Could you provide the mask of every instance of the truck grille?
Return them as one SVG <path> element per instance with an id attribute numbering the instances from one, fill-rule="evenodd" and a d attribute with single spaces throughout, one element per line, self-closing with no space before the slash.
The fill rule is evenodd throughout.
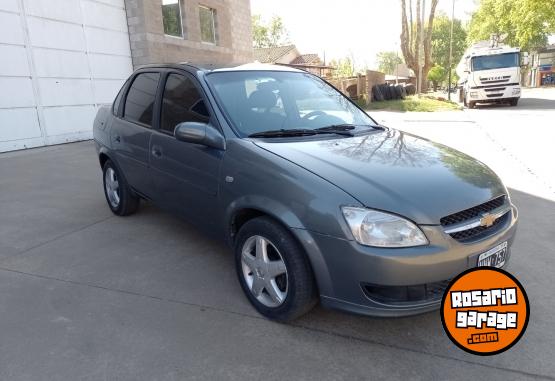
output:
<path id="1" fill-rule="evenodd" d="M 484 214 L 492 211 L 504 205 L 506 200 L 506 195 L 502 195 L 489 201 L 471 208 L 446 216 L 440 219 L 440 222 L 443 227 L 447 227 L 475 219 L 479 218 Z M 496 230 L 502 222 L 506 221 L 508 213 L 499 218 L 490 226 L 477 226 L 465 230 L 449 233 L 451 237 L 459 241 L 465 241 Z"/>

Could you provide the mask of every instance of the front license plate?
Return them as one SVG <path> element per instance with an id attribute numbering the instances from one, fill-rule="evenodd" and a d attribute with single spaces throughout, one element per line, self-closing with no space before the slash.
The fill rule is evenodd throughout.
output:
<path id="1" fill-rule="evenodd" d="M 495 247 L 480 255 L 479 254 L 477 266 L 497 267 L 501 267 L 505 264 L 507 257 L 507 249 L 508 245 L 506 241 Z"/>

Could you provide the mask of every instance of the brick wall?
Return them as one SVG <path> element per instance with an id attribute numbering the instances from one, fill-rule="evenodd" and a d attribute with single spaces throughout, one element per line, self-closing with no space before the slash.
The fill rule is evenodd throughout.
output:
<path id="1" fill-rule="evenodd" d="M 253 58 L 250 3 L 250 0 L 204 0 L 200 2 L 196 0 L 181 0 L 181 12 L 184 37 L 172 37 L 164 34 L 162 14 L 162 0 L 125 0 L 133 65 L 135 68 L 141 65 L 152 63 L 188 62 L 200 64 L 213 63 L 217 64 L 240 63 L 252 62 Z M 216 44 L 202 43 L 200 34 L 199 4 L 216 9 Z"/>

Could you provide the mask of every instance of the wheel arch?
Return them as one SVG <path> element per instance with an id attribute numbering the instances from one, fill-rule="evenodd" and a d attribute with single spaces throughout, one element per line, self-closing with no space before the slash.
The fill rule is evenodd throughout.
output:
<path id="1" fill-rule="evenodd" d="M 227 224 L 226 229 L 227 241 L 231 247 L 235 247 L 235 238 L 240 228 L 248 221 L 260 217 L 267 217 L 286 228 L 300 246 L 307 257 L 316 281 L 316 286 L 320 294 L 331 295 L 333 287 L 327 264 L 310 231 L 304 226 L 299 218 L 290 209 L 276 201 L 261 197 L 248 196 L 236 201 L 231 204 L 226 213 L 226 218 Z"/>

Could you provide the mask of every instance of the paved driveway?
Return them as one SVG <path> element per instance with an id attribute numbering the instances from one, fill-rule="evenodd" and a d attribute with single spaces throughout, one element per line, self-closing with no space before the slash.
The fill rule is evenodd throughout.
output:
<path id="1" fill-rule="evenodd" d="M 386 125 L 407 131 L 451 146 L 482 160 L 497 172 L 510 187 L 555 201 L 555 88 L 524 89 L 518 107 L 490 105 L 480 106 L 476 109 L 459 112 L 413 113 L 373 112 L 371 114 Z"/>
<path id="2" fill-rule="evenodd" d="M 521 225 L 510 268 L 527 289 L 531 302 L 531 317 L 527 332 L 519 343 L 508 352 L 494 357 L 479 357 L 464 353 L 453 345 L 443 332 L 438 312 L 402 319 L 377 319 L 354 316 L 318 308 L 292 325 L 273 323 L 261 318 L 246 301 L 235 278 L 232 257 L 226 247 L 200 234 L 192 227 L 145 203 L 138 214 L 125 218 L 112 217 L 103 199 L 101 178 L 92 143 L 86 142 L 0 155 L 0 380 L 56 380 L 309 379 L 461 379 L 516 380 L 539 378 L 554 379 L 555 367 L 553 357 L 555 301 L 553 283 L 554 266 L 552 237 L 554 232 L 555 203 L 517 190 L 511 193 L 521 212 Z"/>

